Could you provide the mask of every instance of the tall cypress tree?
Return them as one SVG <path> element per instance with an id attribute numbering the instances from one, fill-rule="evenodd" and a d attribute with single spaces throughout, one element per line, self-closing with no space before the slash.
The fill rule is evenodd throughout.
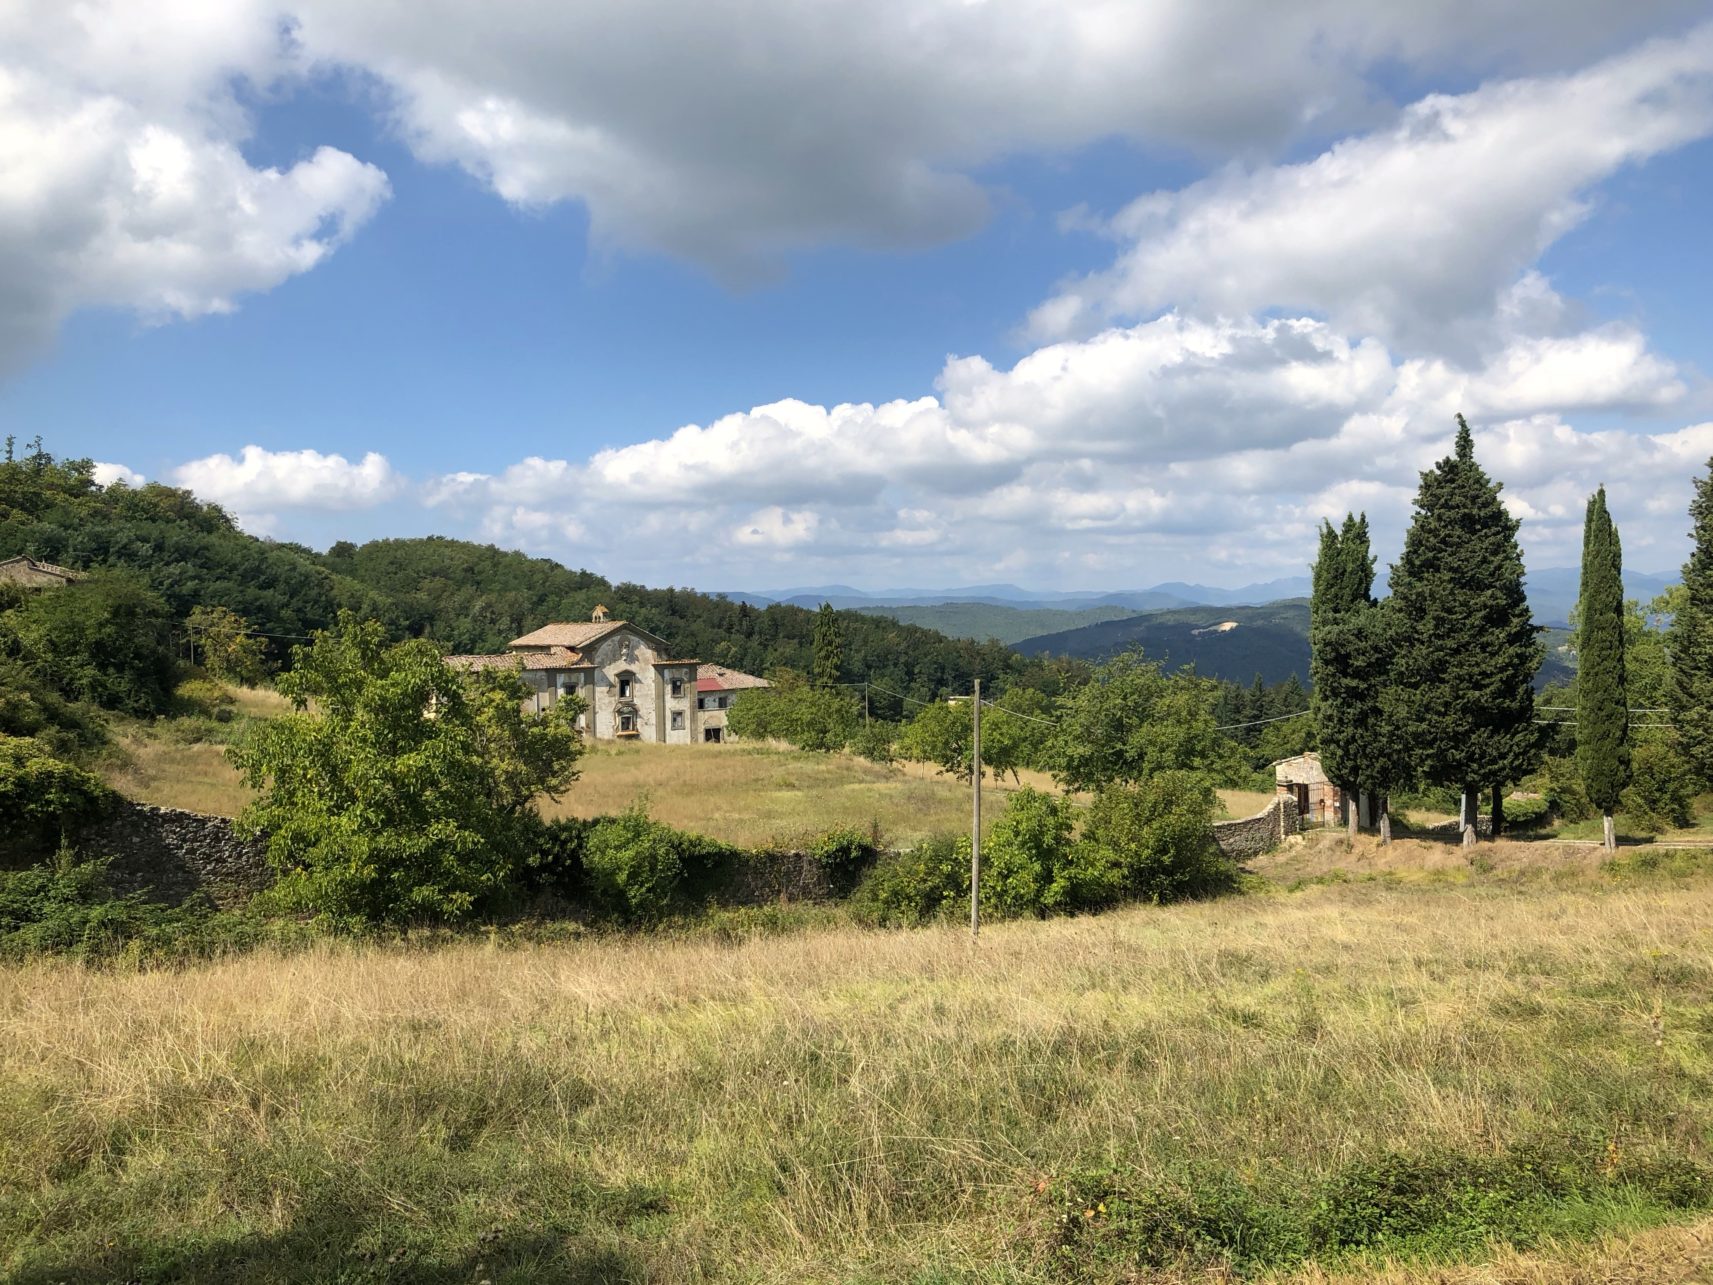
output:
<path id="1" fill-rule="evenodd" d="M 1625 656 L 1625 613 L 1619 537 L 1608 511 L 1603 485 L 1588 502 L 1585 524 L 1577 642 L 1577 760 L 1589 800 L 1603 813 L 1605 847 L 1615 847 L 1612 815 L 1632 775 Z"/>
<path id="2" fill-rule="evenodd" d="M 1398 645 L 1393 706 L 1414 765 L 1427 780 L 1462 789 L 1468 815 L 1478 789 L 1491 787 L 1495 834 L 1503 824 L 1502 786 L 1525 775 L 1538 763 L 1542 738 L 1536 724 L 1532 681 L 1545 655 L 1524 593 L 1524 569 L 1516 537 L 1519 525 L 1500 502 L 1499 490 L 1475 461 L 1471 431 L 1460 414 L 1454 453 L 1422 475 L 1413 520 L 1391 579 Z"/>
<path id="3" fill-rule="evenodd" d="M 1704 782 L 1713 782 L 1713 460 L 1709 460 L 1709 475 L 1696 479 L 1694 496 L 1689 511 L 1693 524 L 1693 550 L 1682 571 L 1683 591 L 1667 637 L 1671 668 L 1668 690 L 1678 741 L 1688 761 Z"/>
<path id="4" fill-rule="evenodd" d="M 1312 569 L 1311 616 L 1311 680 L 1315 690 L 1312 705 L 1322 769 L 1343 794 L 1346 820 L 1354 833 L 1358 823 L 1358 802 L 1363 733 L 1361 719 L 1364 691 L 1349 648 L 1353 615 L 1371 605 L 1372 560 L 1368 555 L 1365 515 L 1359 527 L 1354 514 L 1347 514 L 1342 530 L 1335 530 L 1330 521 L 1323 521 L 1318 557 Z"/>
<path id="5" fill-rule="evenodd" d="M 812 635 L 812 678 L 816 686 L 831 687 L 840 681 L 843 664 L 843 647 L 842 630 L 836 612 L 830 603 L 824 602 L 818 612 Z"/>
<path id="6" fill-rule="evenodd" d="M 1348 823 L 1355 832 L 1362 794 L 1380 804 L 1395 780 L 1390 723 L 1383 702 L 1390 680 L 1390 641 L 1372 592 L 1375 561 L 1372 554 L 1366 517 L 1347 514 L 1341 531 L 1324 522 L 1319 556 L 1314 567 L 1311 606 L 1311 676 L 1314 686 L 1313 708 L 1322 767 L 1346 797 Z"/>

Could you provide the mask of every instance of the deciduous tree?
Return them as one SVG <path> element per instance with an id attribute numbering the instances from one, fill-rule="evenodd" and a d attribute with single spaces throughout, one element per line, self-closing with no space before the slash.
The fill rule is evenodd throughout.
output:
<path id="1" fill-rule="evenodd" d="M 1089 681 L 1060 702 L 1059 724 L 1045 752 L 1054 774 L 1068 789 L 1087 790 L 1116 782 L 1139 783 L 1159 771 L 1179 769 L 1206 773 L 1216 779 L 1228 780 L 1240 774 L 1236 745 L 1217 733 L 1212 711 L 1219 696 L 1218 684 L 1186 672 L 1165 675 L 1160 664 L 1132 651 L 1099 665 Z"/>
<path id="2" fill-rule="evenodd" d="M 252 635 L 247 620 L 223 606 L 199 606 L 188 615 L 186 623 L 203 666 L 215 677 L 230 682 L 251 685 L 261 682 L 266 675 L 265 650 L 261 639 Z"/>
<path id="3" fill-rule="evenodd" d="M 542 715 L 523 711 L 524 685 L 508 671 L 459 674 L 446 665 L 437 646 L 424 639 L 389 645 L 381 625 L 344 614 L 336 629 L 295 650 L 293 670 L 279 678 L 279 690 L 293 703 L 294 712 L 259 724 L 229 755 L 258 799 L 241 815 L 241 828 L 264 837 L 286 901 L 308 909 L 371 921 L 461 918 L 480 910 L 505 893 L 540 828 L 531 804 L 542 793 L 555 793 L 572 781 L 583 744 L 574 723 L 581 702 L 564 698 Z"/>

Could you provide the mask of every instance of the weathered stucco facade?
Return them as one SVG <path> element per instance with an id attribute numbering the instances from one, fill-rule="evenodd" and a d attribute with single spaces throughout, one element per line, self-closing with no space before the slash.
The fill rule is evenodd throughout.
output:
<path id="1" fill-rule="evenodd" d="M 732 704 L 739 692 L 772 687 L 768 681 L 724 666 L 704 664 L 698 667 L 697 690 L 697 704 L 702 740 L 708 743 L 718 743 L 735 739 L 728 726 L 728 716 Z"/>

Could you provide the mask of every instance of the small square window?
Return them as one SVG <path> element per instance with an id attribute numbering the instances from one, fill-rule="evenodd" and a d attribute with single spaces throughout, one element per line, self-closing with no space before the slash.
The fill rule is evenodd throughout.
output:
<path id="1" fill-rule="evenodd" d="M 671 721 L 670 725 L 672 730 L 683 730 L 685 725 L 684 715 L 683 711 L 673 711 L 671 715 Z"/>
<path id="2" fill-rule="evenodd" d="M 671 679 L 670 690 L 671 697 L 680 698 L 684 695 L 684 680 L 680 678 Z"/>

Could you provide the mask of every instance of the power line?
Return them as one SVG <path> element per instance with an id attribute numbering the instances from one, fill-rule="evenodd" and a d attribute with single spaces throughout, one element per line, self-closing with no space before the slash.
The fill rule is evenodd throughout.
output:
<path id="1" fill-rule="evenodd" d="M 1305 710 L 1292 713 L 1253 721 L 1217 726 L 1212 730 L 1231 730 L 1261 725 L 1306 716 L 1313 711 Z"/>
<path id="2" fill-rule="evenodd" d="M 1008 709 L 990 700 L 983 700 L 982 704 L 989 709 L 1006 714 L 1011 717 L 1019 718 L 1056 728 L 1063 725 L 1057 720 L 1051 720 L 1013 710 Z"/>
<path id="3" fill-rule="evenodd" d="M 1628 714 L 1660 714 L 1671 713 L 1670 709 L 1629 708 Z M 1538 710 L 1553 712 L 1579 712 L 1578 707 L 1559 707 L 1537 706 Z"/>

